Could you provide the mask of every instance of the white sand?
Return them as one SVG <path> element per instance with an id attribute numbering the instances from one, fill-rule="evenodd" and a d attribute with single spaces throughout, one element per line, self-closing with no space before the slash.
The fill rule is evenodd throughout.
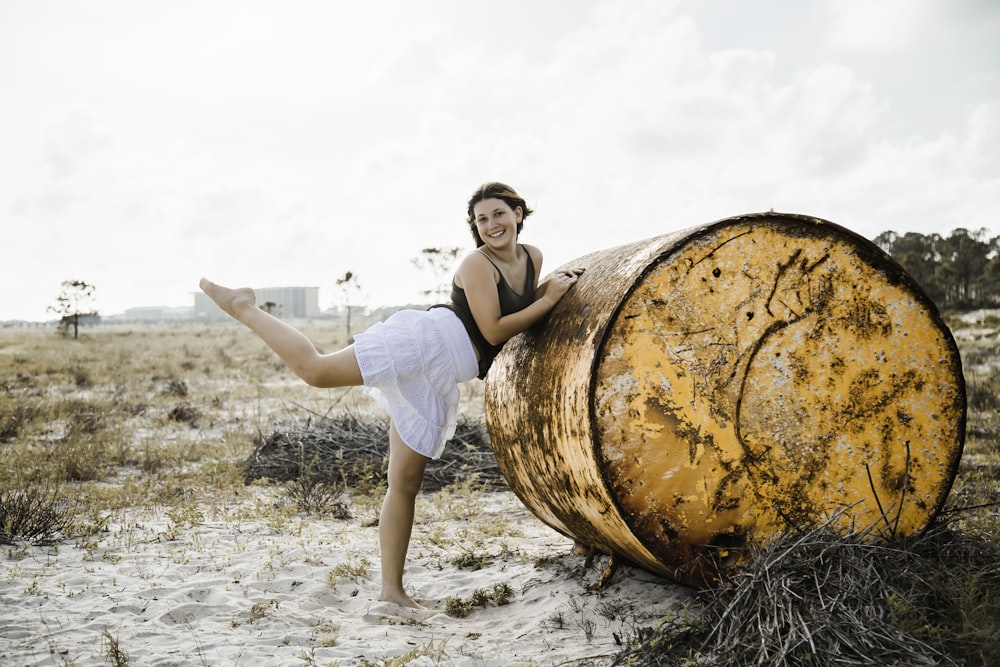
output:
<path id="1" fill-rule="evenodd" d="M 106 665 L 110 637 L 135 665 L 384 665 L 552 665 L 588 658 L 605 665 L 620 650 L 615 636 L 628 640 L 638 627 L 654 627 L 662 616 L 681 607 L 691 591 L 638 569 L 623 567 L 602 592 L 588 591 L 607 559 L 601 556 L 589 571 L 583 571 L 584 557 L 571 554 L 572 542 L 535 519 L 511 492 L 480 495 L 474 511 L 458 518 L 435 516 L 433 493 L 420 496 L 406 579 L 408 590 L 430 609 L 415 611 L 376 601 L 379 584 L 376 528 L 369 526 L 371 515 L 344 521 L 298 514 L 279 520 L 240 510 L 276 500 L 275 490 L 251 485 L 239 505 L 209 512 L 195 526 L 169 517 L 166 508 L 133 511 L 118 516 L 107 533 L 50 546 L 3 547 L 0 575 L 0 665 Z M 509 605 L 477 607 L 464 619 L 445 614 L 447 596 L 470 597 L 474 591 L 505 583 L 514 591 Z M 464 552 L 491 556 L 492 564 L 479 570 L 459 569 L 451 560 Z M 368 559 L 367 575 L 328 579 L 337 564 L 357 567 Z M 497 524 L 505 527 L 500 537 L 476 537 L 478 526 L 489 532 Z"/>

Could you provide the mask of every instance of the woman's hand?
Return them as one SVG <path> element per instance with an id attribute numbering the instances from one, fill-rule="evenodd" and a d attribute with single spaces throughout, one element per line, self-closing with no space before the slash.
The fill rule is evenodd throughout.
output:
<path id="1" fill-rule="evenodd" d="M 553 304 L 559 301 L 565 294 L 577 281 L 580 275 L 584 272 L 583 268 L 576 267 L 574 268 L 558 270 L 548 277 L 544 284 L 540 287 L 544 297 L 550 298 Z"/>

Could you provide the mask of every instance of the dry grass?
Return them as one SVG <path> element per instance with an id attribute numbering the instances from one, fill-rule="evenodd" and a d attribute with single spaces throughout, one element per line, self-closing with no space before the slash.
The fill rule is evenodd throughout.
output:
<path id="1" fill-rule="evenodd" d="M 262 433 L 272 431 L 283 421 L 297 421 L 332 403 L 363 407 L 363 397 L 355 391 L 320 391 L 303 386 L 254 336 L 236 326 L 85 329 L 78 340 L 59 337 L 50 330 L 2 330 L 0 334 L 0 506 L 7 509 L 0 534 L 4 540 L 44 541 L 92 527 L 119 509 L 138 506 L 170 506 L 195 488 L 206 501 L 236 496 L 245 485 L 243 465 Z M 343 332 L 318 326 L 310 332 L 321 346 L 338 347 Z M 63 521 L 47 520 L 43 507 L 59 507 Z"/>
<path id="2" fill-rule="evenodd" d="M 702 592 L 689 613 L 671 618 L 619 655 L 615 665 L 727 666 L 760 665 L 984 665 L 1000 663 L 1000 548 L 984 540 L 957 531 L 941 522 L 920 536 L 874 543 L 862 535 L 839 535 L 823 525 L 802 535 L 788 536 L 759 548 L 750 561 L 721 586 Z"/>
<path id="3" fill-rule="evenodd" d="M 168 520 L 164 539 L 212 515 L 238 519 L 249 513 L 283 527 L 297 512 L 346 517 L 382 492 L 386 425 L 358 390 L 321 391 L 304 386 L 251 334 L 232 324 L 212 327 L 88 329 L 75 342 L 38 329 L 0 332 L 0 541 L 42 543 L 72 537 L 93 546 L 112 538 L 104 529 L 129 507 L 160 507 Z M 762 546 L 746 567 L 717 589 L 704 591 L 688 611 L 652 629 L 637 629 L 614 661 L 621 665 L 701 665 L 1000 664 L 1000 575 L 1000 355 L 996 351 L 997 329 L 958 334 L 968 383 L 969 411 L 966 451 L 942 520 L 922 537 L 873 544 L 821 528 Z M 481 395 L 471 389 L 469 416 L 443 459 L 428 468 L 426 512 L 461 512 L 474 505 L 479 489 L 503 487 L 482 428 Z M 476 535 L 441 536 L 430 531 L 424 539 L 429 550 L 435 541 L 462 539 L 471 546 L 460 567 L 471 568 L 497 556 L 476 543 Z M 340 326 L 316 324 L 306 330 L 321 348 L 333 349 L 344 342 Z M 247 502 L 246 483 L 265 485 L 284 502 Z M 117 651 L 108 637 L 108 660 L 128 659 Z M 456 599 L 456 609 L 489 601 Z M 126 530 L 113 539 L 133 539 Z"/>

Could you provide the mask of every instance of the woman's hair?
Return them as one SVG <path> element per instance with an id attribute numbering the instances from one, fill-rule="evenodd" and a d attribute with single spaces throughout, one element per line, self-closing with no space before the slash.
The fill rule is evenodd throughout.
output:
<path id="1" fill-rule="evenodd" d="M 526 201 L 512 188 L 505 184 L 497 182 L 488 182 L 478 187 L 469 200 L 467 208 L 467 220 L 477 247 L 485 245 L 479 234 L 475 219 L 474 206 L 481 201 L 489 199 L 499 199 L 503 201 L 513 210 L 520 206 L 523 216 L 517 226 L 517 231 L 519 235 L 523 227 L 523 221 L 534 211 L 526 205 Z"/>

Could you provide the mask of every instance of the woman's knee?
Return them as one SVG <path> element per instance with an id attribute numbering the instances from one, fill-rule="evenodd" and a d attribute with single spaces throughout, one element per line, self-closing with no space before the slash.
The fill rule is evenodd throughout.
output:
<path id="1" fill-rule="evenodd" d="M 423 477 L 423 466 L 418 470 L 408 466 L 398 466 L 403 469 L 392 470 L 391 468 L 387 477 L 388 487 L 393 493 L 416 497 L 422 485 Z"/>
<path id="2" fill-rule="evenodd" d="M 389 489 L 396 493 L 416 496 L 422 484 L 427 458 L 411 449 L 401 440 L 393 424 L 390 429 L 390 452 L 387 478 Z"/>

